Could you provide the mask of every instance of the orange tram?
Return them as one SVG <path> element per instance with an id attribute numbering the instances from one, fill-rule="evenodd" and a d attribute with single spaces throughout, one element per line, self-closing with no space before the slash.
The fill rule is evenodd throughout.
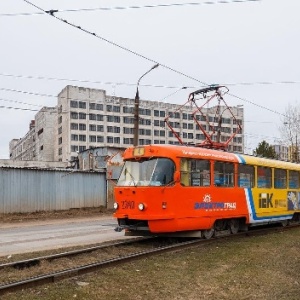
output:
<path id="1" fill-rule="evenodd" d="M 234 234 L 240 231 L 244 231 L 253 226 L 275 223 L 280 223 L 284 226 L 290 223 L 300 223 L 300 165 L 293 163 L 203 148 L 177 145 L 147 145 L 128 148 L 124 154 L 124 165 L 115 190 L 114 216 L 118 221 L 117 231 L 125 230 L 125 235 L 153 235 L 199 237 L 209 238 L 225 232 Z"/>

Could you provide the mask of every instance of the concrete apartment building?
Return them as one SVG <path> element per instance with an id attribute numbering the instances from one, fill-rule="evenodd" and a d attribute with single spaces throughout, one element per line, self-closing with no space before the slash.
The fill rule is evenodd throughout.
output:
<path id="1" fill-rule="evenodd" d="M 290 155 L 290 151 L 289 147 L 282 145 L 276 144 L 278 145 L 273 145 L 275 153 L 277 154 L 279 160 L 287 161 L 291 161 L 290 158 L 291 158 Z"/>
<path id="2" fill-rule="evenodd" d="M 53 155 L 53 160 L 63 162 L 75 160 L 80 152 L 90 148 L 105 146 L 110 147 L 125 148 L 133 144 L 134 128 L 134 99 L 124 98 L 106 95 L 106 91 L 75 86 L 67 86 L 58 94 L 58 103 L 56 108 L 50 108 L 48 115 L 45 110 L 42 118 L 42 110 L 36 115 L 34 128 L 22 139 L 12 141 L 10 147 L 11 158 L 23 160 L 29 157 L 28 153 L 33 153 L 32 160 L 43 160 Z M 139 145 L 154 143 L 180 144 L 177 139 L 165 124 L 164 120 L 169 114 L 172 127 L 178 132 L 185 143 L 198 143 L 204 140 L 204 136 L 191 117 L 193 110 L 190 106 L 185 106 L 178 112 L 178 108 L 182 105 L 153 101 L 140 100 Z M 221 141 L 227 140 L 237 129 L 237 125 L 229 111 L 224 108 L 222 116 L 222 128 Z M 242 153 L 244 149 L 243 131 L 234 137 L 229 146 L 229 151 Z M 231 111 L 243 128 L 244 120 L 243 106 L 231 107 Z M 207 112 L 211 122 L 215 116 L 215 108 L 211 107 Z M 203 127 L 208 126 L 205 120 L 199 120 Z M 31 142 L 24 143 L 26 139 Z"/>
<path id="3" fill-rule="evenodd" d="M 14 139 L 10 142 L 9 147 L 10 155 L 10 159 L 18 160 L 35 161 L 54 161 L 54 155 L 53 148 L 55 123 L 57 116 L 57 107 L 43 107 L 35 116 L 35 120 L 30 121 L 29 130 L 23 138 L 18 139 Z"/>

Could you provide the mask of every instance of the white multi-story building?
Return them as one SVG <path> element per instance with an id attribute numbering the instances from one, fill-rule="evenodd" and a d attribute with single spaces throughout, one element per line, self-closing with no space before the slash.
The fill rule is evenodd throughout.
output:
<path id="1" fill-rule="evenodd" d="M 277 145 L 273 145 L 274 150 L 277 155 L 278 159 L 280 160 L 287 161 L 291 161 L 289 153 L 289 147 L 283 145 L 275 144 Z"/>
<path id="2" fill-rule="evenodd" d="M 35 120 L 30 121 L 29 130 L 23 138 L 18 139 L 14 139 L 10 142 L 9 147 L 10 155 L 10 159 L 20 160 L 43 161 L 54 161 L 54 153 L 53 149 L 54 137 L 54 128 L 57 115 L 57 108 L 49 107 L 43 107 L 35 116 Z"/>
<path id="3" fill-rule="evenodd" d="M 133 144 L 134 132 L 134 99 L 124 98 L 106 95 L 107 91 L 74 86 L 67 86 L 59 93 L 57 107 L 53 109 L 55 121 L 51 126 L 53 131 L 52 148 L 54 161 L 71 161 L 77 158 L 77 153 L 90 148 L 105 146 L 110 147 L 125 148 Z M 192 117 L 192 113 L 195 108 L 155 101 L 140 100 L 139 109 L 139 145 L 154 143 L 180 144 L 177 139 L 166 125 L 164 120 L 168 116 L 171 125 L 185 143 L 196 144 L 206 139 Z M 243 127 L 244 116 L 243 107 L 230 107 L 232 114 L 226 109 L 222 109 L 222 123 L 221 142 L 227 140 L 238 128 L 237 122 Z M 244 152 L 243 132 L 239 132 L 229 144 L 229 151 Z M 206 110 L 210 124 L 217 126 L 215 107 Z M 35 147 L 35 157 L 41 159 L 39 151 L 45 151 L 45 143 Z M 204 128 L 208 127 L 206 119 L 198 120 Z M 40 129 L 35 128 L 36 138 Z M 17 149 L 13 147 L 11 153 Z M 232 118 L 233 114 L 237 119 Z M 23 146 L 22 151 L 26 151 Z"/>

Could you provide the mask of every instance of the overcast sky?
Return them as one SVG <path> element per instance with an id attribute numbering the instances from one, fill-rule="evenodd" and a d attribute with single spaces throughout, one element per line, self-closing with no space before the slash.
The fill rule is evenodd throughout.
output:
<path id="1" fill-rule="evenodd" d="M 0 101 L 1 125 L 0 158 L 9 158 L 9 141 L 15 138 L 21 138 L 27 133 L 30 121 L 39 109 L 43 106 L 55 106 L 57 102 L 57 95 L 67 84 L 101 89 L 105 89 L 109 95 L 134 98 L 138 78 L 157 62 L 162 65 L 151 72 L 140 83 L 140 97 L 145 100 L 161 101 L 182 104 L 186 101 L 189 93 L 208 84 L 226 84 L 232 96 L 226 96 L 226 102 L 230 105 L 243 105 L 245 116 L 244 128 L 246 152 L 252 151 L 262 139 L 272 144 L 281 137 L 278 128 L 282 123 L 284 113 L 288 105 L 298 106 L 300 98 L 299 58 L 300 50 L 300 0 L 269 0 L 219 3 L 225 1 L 145 0 L 134 1 L 116 0 L 103 1 L 89 0 L 81 1 L 71 0 L 32 0 L 33 4 L 45 10 L 60 10 L 54 15 L 97 35 L 92 36 L 46 14 L 42 14 L 38 9 L 21 0 L 2 1 L 0 3 L 0 33 L 1 38 L 0 55 L 1 60 L 0 77 Z M 184 86 L 191 87 L 186 90 L 179 90 Z M 192 1 L 201 5 L 191 5 Z M 173 96 L 167 97 L 177 91 Z"/>

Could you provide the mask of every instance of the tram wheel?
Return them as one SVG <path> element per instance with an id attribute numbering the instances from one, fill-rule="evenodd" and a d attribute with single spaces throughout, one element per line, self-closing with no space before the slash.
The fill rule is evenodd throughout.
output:
<path id="1" fill-rule="evenodd" d="M 213 228 L 208 230 L 203 230 L 202 232 L 203 236 L 205 239 L 209 239 L 213 237 L 215 232 L 215 231 Z"/>
<path id="2" fill-rule="evenodd" d="M 239 224 L 239 220 L 237 219 L 232 219 L 229 221 L 229 225 L 230 231 L 232 234 L 237 234 L 240 228 Z"/>

